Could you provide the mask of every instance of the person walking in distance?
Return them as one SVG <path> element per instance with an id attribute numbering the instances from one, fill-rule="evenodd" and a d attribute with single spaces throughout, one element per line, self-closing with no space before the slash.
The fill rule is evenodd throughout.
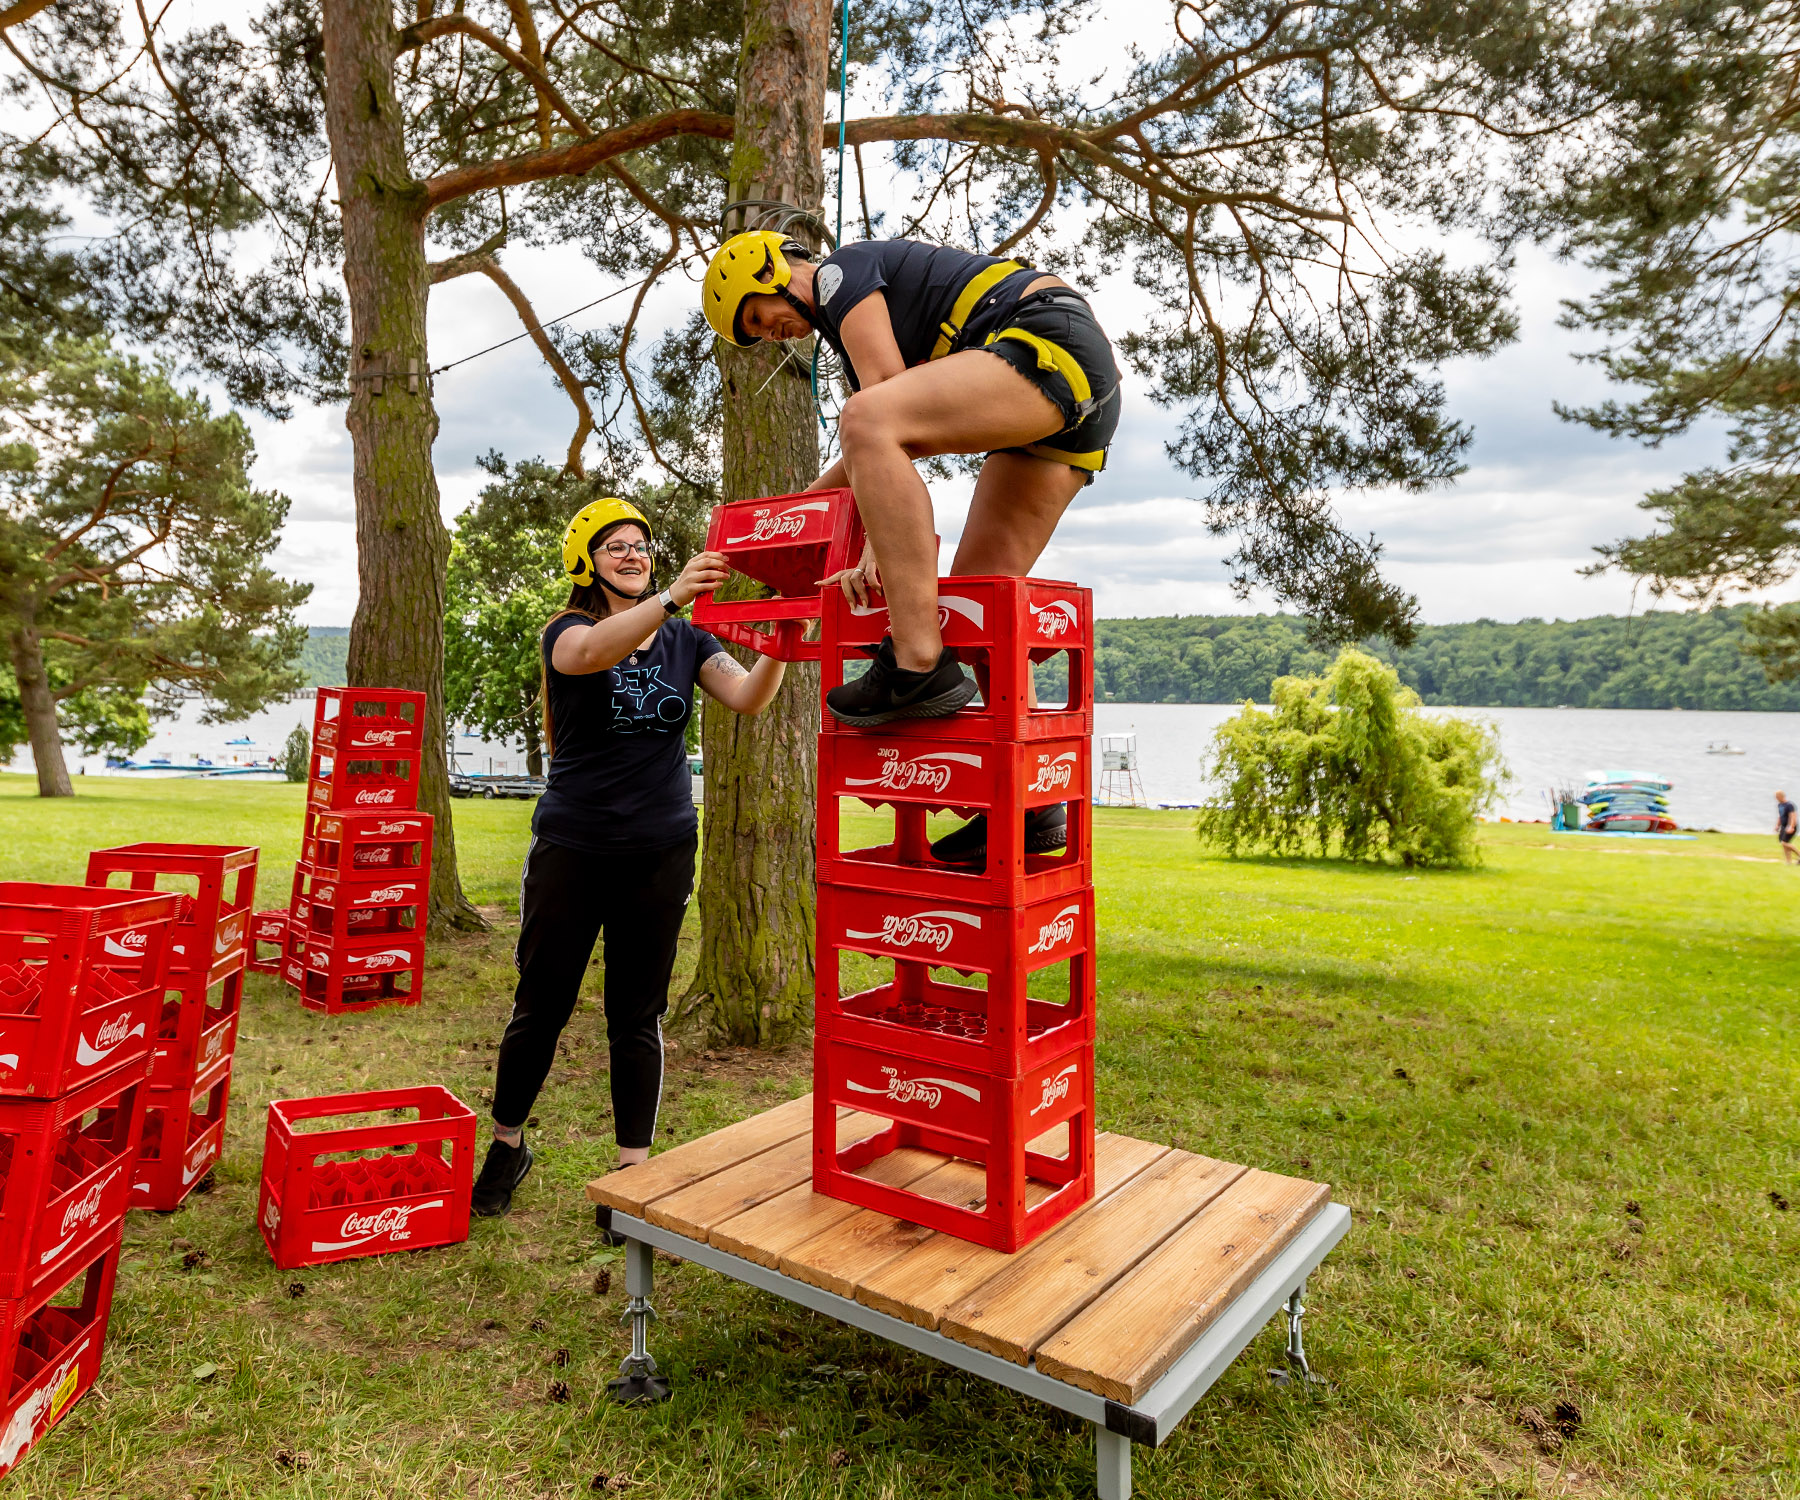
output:
<path id="1" fill-rule="evenodd" d="M 1775 794 L 1777 805 L 1776 834 L 1782 851 L 1784 864 L 1790 865 L 1800 861 L 1800 853 L 1795 846 L 1796 831 L 1800 831 L 1800 815 L 1784 790 L 1778 790 Z"/>
<path id="2" fill-rule="evenodd" d="M 650 522 L 636 506 L 607 497 L 578 512 L 565 533 L 562 558 L 572 585 L 567 606 L 546 623 L 541 636 L 542 704 L 549 780 L 536 808 L 521 880 L 521 921 L 513 1011 L 499 1046 L 492 1108 L 493 1137 L 472 1194 L 475 1215 L 504 1215 L 534 1160 L 523 1131 L 549 1072 L 597 939 L 604 941 L 604 996 L 614 1128 L 621 1166 L 644 1161 L 653 1140 L 663 1077 L 662 1017 L 695 868 L 698 830 L 684 740 L 696 686 L 739 714 L 759 714 L 783 682 L 784 663 L 764 657 L 747 671 L 709 633 L 678 617 L 679 611 L 726 580 L 731 572 L 723 554 L 700 552 L 659 592 L 652 581 Z"/>

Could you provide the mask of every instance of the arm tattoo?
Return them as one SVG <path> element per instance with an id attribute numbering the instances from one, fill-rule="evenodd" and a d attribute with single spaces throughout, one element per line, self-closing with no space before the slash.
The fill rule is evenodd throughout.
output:
<path id="1" fill-rule="evenodd" d="M 744 678 L 749 675 L 747 670 L 728 653 L 720 652 L 709 659 L 703 666 L 702 670 L 716 670 L 725 680 L 730 681 Z"/>

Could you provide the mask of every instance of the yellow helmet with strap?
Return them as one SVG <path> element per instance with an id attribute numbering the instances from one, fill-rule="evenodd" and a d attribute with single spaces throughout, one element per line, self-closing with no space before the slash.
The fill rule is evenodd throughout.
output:
<path id="1" fill-rule="evenodd" d="M 711 259 L 703 279 L 702 298 L 706 320 L 718 336 L 739 347 L 748 347 L 761 341 L 742 332 L 741 315 L 744 302 L 753 295 L 780 295 L 811 324 L 813 314 L 788 289 L 793 276 L 787 253 L 805 253 L 804 246 L 786 235 L 773 231 L 748 231 L 729 237 Z"/>
<path id="2" fill-rule="evenodd" d="M 632 522 L 642 526 L 647 539 L 653 535 L 650 522 L 637 506 L 615 497 L 605 497 L 591 503 L 578 512 L 565 531 L 562 547 L 564 567 L 574 584 L 587 585 L 595 581 L 596 574 L 591 552 L 592 542 L 601 531 L 620 522 Z"/>

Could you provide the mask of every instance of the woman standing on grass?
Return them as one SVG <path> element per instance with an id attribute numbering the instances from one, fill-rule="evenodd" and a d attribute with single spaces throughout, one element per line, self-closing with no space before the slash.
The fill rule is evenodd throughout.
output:
<path id="1" fill-rule="evenodd" d="M 522 880 L 515 1003 L 498 1052 L 493 1104 L 493 1139 L 473 1191 L 473 1212 L 484 1217 L 504 1214 L 534 1159 L 522 1133 L 574 1008 L 596 939 L 604 935 L 604 991 L 615 1133 L 621 1166 L 646 1160 L 654 1134 L 664 1068 L 661 1028 L 680 929 L 693 884 L 698 833 L 684 743 L 696 685 L 736 713 L 759 714 L 783 681 L 784 663 L 764 657 L 748 672 L 709 634 L 675 615 L 730 576 L 721 554 L 702 551 L 660 593 L 653 588 L 649 522 L 634 505 L 609 497 L 583 508 L 566 530 L 562 556 L 573 585 L 567 605 L 542 632 L 544 740 L 550 763 L 547 787 L 535 810 Z"/>

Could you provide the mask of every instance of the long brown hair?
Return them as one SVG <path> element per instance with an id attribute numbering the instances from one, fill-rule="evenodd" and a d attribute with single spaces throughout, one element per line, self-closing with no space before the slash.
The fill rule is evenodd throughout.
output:
<path id="1" fill-rule="evenodd" d="M 554 734 L 548 694 L 548 662 L 543 647 L 543 636 L 555 622 L 569 615 L 578 615 L 595 624 L 613 611 L 614 602 L 598 579 L 598 564 L 593 558 L 592 552 L 622 527 L 630 526 L 645 532 L 646 541 L 652 540 L 648 532 L 637 520 L 625 519 L 616 522 L 600 531 L 590 544 L 590 567 L 596 576 L 588 584 L 573 583 L 565 606 L 549 619 L 540 631 L 540 704 L 543 750 L 546 761 L 554 758 Z"/>

